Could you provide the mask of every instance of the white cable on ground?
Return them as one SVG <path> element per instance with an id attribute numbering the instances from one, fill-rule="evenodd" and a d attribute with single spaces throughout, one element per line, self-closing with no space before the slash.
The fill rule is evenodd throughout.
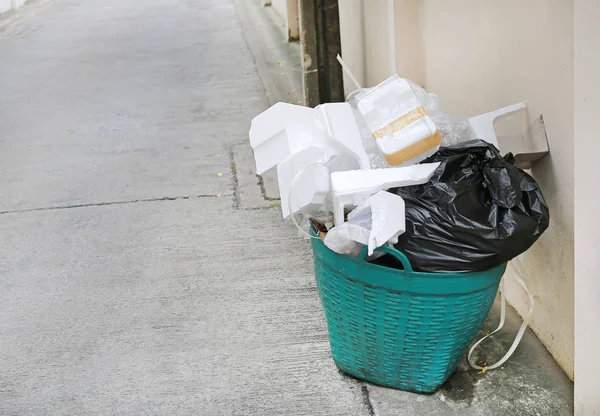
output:
<path id="1" fill-rule="evenodd" d="M 502 279 L 501 286 L 501 314 L 499 326 L 492 332 L 482 338 L 473 345 L 470 349 L 467 356 L 469 363 L 473 368 L 481 370 L 485 369 L 489 370 L 497 368 L 504 364 L 512 355 L 518 346 L 533 315 L 534 309 L 534 298 L 527 288 L 525 283 L 521 277 L 517 275 L 513 275 L 515 279 L 528 295 L 529 301 L 529 308 L 527 316 L 525 317 L 512 345 L 504 356 L 499 361 L 494 364 L 483 367 L 476 365 L 472 357 L 472 354 L 477 347 L 486 339 L 500 330 L 504 326 L 506 313 L 506 300 L 504 282 L 504 278 Z M 522 276 L 524 271 L 520 258 L 515 258 L 512 263 L 515 267 L 518 274 Z"/>

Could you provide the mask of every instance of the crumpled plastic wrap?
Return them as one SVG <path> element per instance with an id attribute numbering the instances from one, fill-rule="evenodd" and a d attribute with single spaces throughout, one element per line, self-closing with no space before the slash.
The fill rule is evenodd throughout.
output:
<path id="1" fill-rule="evenodd" d="M 357 257 L 365 245 L 359 241 L 367 241 L 371 230 L 371 221 L 370 216 L 359 219 L 357 222 L 346 222 L 338 226 L 333 227 L 327 234 L 324 240 L 325 245 L 331 250 L 337 253 L 349 255 L 353 257 Z"/>
<path id="2" fill-rule="evenodd" d="M 454 116 L 447 113 L 441 113 L 431 118 L 442 135 L 441 147 L 447 147 L 477 139 L 469 123 L 467 118 Z"/>
<path id="3" fill-rule="evenodd" d="M 333 227 L 333 214 L 330 212 L 321 211 L 319 212 L 294 214 L 297 216 L 295 218 L 298 224 L 297 235 L 305 240 L 309 240 L 315 237 L 311 237 L 312 224 L 314 220 L 320 224 L 329 224 Z M 300 219 L 298 220 L 298 216 Z"/>
<path id="4" fill-rule="evenodd" d="M 458 117 L 444 112 L 438 97 L 435 93 L 430 93 L 412 81 L 408 80 L 419 101 L 427 111 L 443 138 L 441 145 L 443 147 L 451 146 L 460 143 L 476 139 L 471 127 L 466 117 Z"/>

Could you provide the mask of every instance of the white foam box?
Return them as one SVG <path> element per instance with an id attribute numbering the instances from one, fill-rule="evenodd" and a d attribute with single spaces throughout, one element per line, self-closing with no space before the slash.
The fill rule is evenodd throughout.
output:
<path id="1" fill-rule="evenodd" d="M 281 102 L 274 105 L 253 119 L 249 133 L 250 144 L 254 152 L 257 174 L 261 174 L 274 167 L 294 154 L 308 147 L 322 145 L 325 139 L 321 137 L 317 137 L 318 133 L 314 126 L 314 109 L 306 107 Z"/>
<path id="2" fill-rule="evenodd" d="M 356 208 L 348 214 L 348 223 L 353 223 L 354 219 L 370 215 L 371 221 L 371 227 L 368 239 L 368 254 L 373 255 L 375 249 L 388 242 L 394 244 L 398 242 L 398 237 L 406 231 L 405 218 L 405 204 L 403 199 L 399 196 L 386 191 L 379 191 L 367 199 L 367 201 Z"/>
<path id="3" fill-rule="evenodd" d="M 344 223 L 344 207 L 348 205 L 359 205 L 365 202 L 369 197 L 377 192 L 391 188 L 398 187 L 423 184 L 427 182 L 432 177 L 439 165 L 438 162 L 396 168 L 365 170 L 356 170 L 341 172 L 335 172 L 331 174 L 331 188 L 333 204 L 334 220 L 336 226 Z"/>
<path id="4" fill-rule="evenodd" d="M 511 152 L 515 157 L 515 166 L 522 169 L 530 169 L 540 160 L 549 153 L 549 148 L 543 116 L 541 115 L 531 124 L 527 130 L 518 134 L 497 135 L 495 121 L 500 118 L 514 114 L 516 116 L 521 115 L 521 128 L 526 124 L 527 116 L 526 112 L 520 111 L 527 108 L 525 103 L 518 103 L 468 119 L 475 135 L 479 138 L 492 144 L 503 153 Z M 505 117 L 505 121 L 509 121 L 509 117 Z"/>
<path id="5" fill-rule="evenodd" d="M 324 171 L 316 166 L 310 166 L 316 163 L 327 163 L 336 153 L 330 148 L 313 146 L 299 152 L 277 165 L 277 173 L 283 218 L 287 218 L 292 213 L 298 212 L 311 206 L 322 204 L 330 190 L 329 170 Z M 299 174 L 301 175 L 296 182 L 293 189 L 291 207 L 289 197 L 293 180 Z"/>
<path id="6" fill-rule="evenodd" d="M 348 153 L 356 159 L 361 169 L 366 170 L 371 168 L 369 159 L 362 144 L 362 140 L 358 126 L 352 108 L 349 103 L 331 103 L 320 105 L 314 108 L 315 118 L 315 123 L 317 127 L 323 130 L 327 138 L 333 142 L 332 145 L 337 147 L 341 153 Z"/>

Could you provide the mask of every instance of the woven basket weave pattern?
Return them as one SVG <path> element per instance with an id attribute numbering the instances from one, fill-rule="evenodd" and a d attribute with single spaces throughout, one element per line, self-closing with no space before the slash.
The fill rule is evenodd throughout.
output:
<path id="1" fill-rule="evenodd" d="M 485 281 L 473 291 L 465 293 L 435 294 L 427 293 L 427 275 L 434 274 L 416 273 L 406 276 L 404 271 L 374 266 L 331 252 L 318 240 L 313 243 L 316 281 L 327 321 L 332 355 L 337 366 L 346 373 L 377 384 L 400 389 L 419 392 L 431 392 L 436 390 L 454 370 L 460 359 L 481 326 L 492 305 L 504 268 L 479 274 Z M 406 287 L 415 286 L 419 292 L 392 289 L 377 284 L 379 274 L 391 274 Z M 452 279 L 461 279 L 467 275 L 445 275 L 444 284 L 452 288 Z M 343 263 L 344 261 L 358 263 L 358 267 Z M 351 274 L 360 274 L 360 280 Z M 364 282 L 371 280 L 372 284 Z"/>

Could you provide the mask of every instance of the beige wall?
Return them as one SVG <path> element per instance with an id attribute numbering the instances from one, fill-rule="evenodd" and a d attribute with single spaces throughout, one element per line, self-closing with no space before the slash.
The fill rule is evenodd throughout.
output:
<path id="1" fill-rule="evenodd" d="M 289 39 L 292 40 L 299 40 L 299 0 L 288 0 L 288 18 L 287 22 Z"/>
<path id="2" fill-rule="evenodd" d="M 594 167 L 598 164 L 597 157 L 600 151 L 600 143 L 597 138 L 597 120 L 600 113 L 600 57 L 598 53 L 598 43 L 600 39 L 600 30 L 598 26 L 598 16 L 600 16 L 600 2 L 593 0 L 575 0 L 575 66 L 575 156 L 577 163 L 575 170 L 575 190 L 576 212 L 575 235 L 576 254 L 575 269 L 575 401 L 577 416 L 600 415 L 600 396 L 598 392 L 600 368 L 599 360 L 593 359 L 600 345 L 600 259 L 599 255 L 600 239 L 600 220 L 597 213 L 597 194 L 593 191 L 598 189 L 597 176 L 594 172 Z"/>
<path id="3" fill-rule="evenodd" d="M 573 2 L 569 0 L 410 0 L 395 0 L 396 48 L 396 64 L 399 75 L 411 78 L 439 96 L 446 110 L 457 115 L 474 115 L 522 101 L 527 103 L 529 122 L 543 113 L 552 152 L 534 168 L 532 173 L 539 183 L 549 204 L 551 215 L 550 227 L 542 237 L 522 258 L 529 275 L 523 277 L 536 298 L 536 309 L 531 327 L 572 379 L 574 363 L 573 326 L 574 262 L 573 141 Z M 367 86 L 372 86 L 389 76 L 387 17 L 386 0 L 369 0 L 364 2 L 362 19 L 364 38 L 362 54 L 349 50 L 348 60 L 364 62 L 364 78 Z M 509 300 L 522 315 L 528 310 L 525 296 L 510 277 L 511 268 L 506 279 Z M 342 31 L 342 46 L 344 54 L 344 35 Z"/>
<path id="4" fill-rule="evenodd" d="M 286 24 L 287 33 L 290 40 L 299 38 L 298 4 L 298 0 L 270 0 L 270 3 L 273 8 L 284 20 Z"/>
<path id="5" fill-rule="evenodd" d="M 392 75 L 390 68 L 389 37 L 387 13 L 387 0 L 348 0 L 339 2 L 342 55 L 345 60 L 362 86 L 373 86 Z M 424 85 L 424 65 L 423 48 L 419 17 L 420 5 L 419 1 L 411 0 L 395 0 L 395 19 L 396 69 L 399 74 L 416 82 L 420 85 Z M 346 95 L 355 89 L 349 78 L 344 76 L 344 86 Z"/>
<path id="6" fill-rule="evenodd" d="M 458 114 L 473 115 L 521 101 L 526 101 L 530 122 L 542 112 L 546 125 L 551 153 L 534 168 L 532 173 L 540 185 L 550 207 L 551 219 L 549 228 L 539 241 L 522 257 L 529 275 L 523 277 L 536 298 L 536 309 L 531 327 L 572 379 L 573 375 L 574 346 L 573 341 L 574 251 L 573 154 L 573 1 L 471 0 L 424 0 L 422 4 L 421 17 L 424 49 L 426 89 L 437 93 L 447 111 Z M 526 297 L 512 279 L 506 278 L 508 300 L 523 314 L 527 311 Z"/>
<path id="7" fill-rule="evenodd" d="M 390 76 L 390 69 L 388 51 L 388 42 L 387 9 L 386 0 L 363 0 L 363 11 L 364 37 L 364 49 L 365 71 L 366 86 L 373 86 Z"/>
<path id="8" fill-rule="evenodd" d="M 340 32 L 342 56 L 347 65 L 350 67 L 355 77 L 361 85 L 366 85 L 364 51 L 364 29 L 362 9 L 363 9 L 363 0 L 355 0 L 351 1 L 344 1 L 338 2 L 340 19 Z M 346 95 L 353 91 L 356 88 L 348 76 L 344 73 L 344 88 Z"/>
<path id="9" fill-rule="evenodd" d="M 420 1 L 412 0 L 395 0 L 395 15 L 394 19 L 395 27 L 394 32 L 395 36 L 396 54 L 395 58 L 396 70 L 402 77 L 410 79 L 422 86 L 425 84 L 425 64 L 424 35 L 422 29 L 423 23 L 420 18 L 422 5 Z"/>

